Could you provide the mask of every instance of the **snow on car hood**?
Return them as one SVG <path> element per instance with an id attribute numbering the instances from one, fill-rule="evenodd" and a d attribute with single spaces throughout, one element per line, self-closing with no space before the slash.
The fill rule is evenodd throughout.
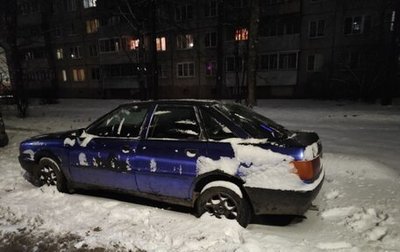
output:
<path id="1" fill-rule="evenodd" d="M 263 140 L 246 140 L 232 139 L 230 142 L 234 152 L 234 158 L 222 157 L 217 160 L 202 156 L 198 158 L 197 165 L 197 174 L 200 175 L 212 171 L 219 170 L 227 174 L 234 176 L 239 176 L 245 181 L 244 186 L 249 187 L 269 189 L 279 190 L 302 191 L 310 191 L 316 188 L 322 180 L 324 175 L 322 170 L 320 177 L 312 183 L 308 184 L 303 182 L 298 175 L 294 174 L 294 166 L 290 163 L 293 161 L 293 157 L 279 153 L 253 145 L 251 144 L 259 143 Z"/>

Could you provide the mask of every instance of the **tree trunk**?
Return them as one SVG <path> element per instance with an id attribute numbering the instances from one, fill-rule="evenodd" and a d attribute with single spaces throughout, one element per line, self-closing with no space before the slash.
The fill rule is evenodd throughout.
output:
<path id="1" fill-rule="evenodd" d="M 256 90 L 256 75 L 257 69 L 256 65 L 258 37 L 258 31 L 259 17 L 260 11 L 259 0 L 251 0 L 250 3 L 251 14 L 250 16 L 249 35 L 248 58 L 247 71 L 248 75 L 247 82 L 248 89 L 247 104 L 248 106 L 252 106 L 256 105 L 255 88 Z"/>

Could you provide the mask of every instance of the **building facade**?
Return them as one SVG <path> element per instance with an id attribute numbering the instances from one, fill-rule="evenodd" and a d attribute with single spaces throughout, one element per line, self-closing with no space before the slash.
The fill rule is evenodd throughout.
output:
<path id="1" fill-rule="evenodd" d="M 128 98 L 152 97 L 151 89 L 157 89 L 157 98 L 231 98 L 245 95 L 247 82 L 248 25 L 251 11 L 248 0 L 146 1 L 130 1 L 72 0 L 60 0 L 48 1 L 49 5 L 43 6 L 43 1 L 27 1 L 19 0 L 18 26 L 19 46 L 22 58 L 24 84 L 31 94 L 40 95 L 55 92 L 61 97 L 124 97 Z M 398 87 L 393 84 L 385 86 L 388 65 L 394 63 L 387 58 L 393 48 L 398 47 L 398 25 L 395 1 L 385 0 L 260 0 L 260 18 L 258 23 L 256 93 L 258 98 L 277 97 L 357 97 L 380 92 L 383 86 L 398 92 Z"/>

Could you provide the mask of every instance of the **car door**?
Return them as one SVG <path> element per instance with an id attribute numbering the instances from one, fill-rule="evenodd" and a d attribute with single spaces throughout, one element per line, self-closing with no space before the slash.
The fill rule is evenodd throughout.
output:
<path id="1" fill-rule="evenodd" d="M 206 156 L 207 146 L 200 128 L 199 120 L 196 108 L 193 106 L 187 105 L 165 104 L 156 107 L 147 130 L 147 136 L 139 144 L 137 150 L 134 168 L 136 172 L 136 179 L 139 191 L 143 192 L 180 198 L 190 198 L 190 189 L 197 173 L 196 168 L 197 159 L 201 156 Z"/>
<path id="2" fill-rule="evenodd" d="M 73 181 L 80 183 L 110 188 L 126 190 L 137 190 L 137 188 L 133 166 L 135 158 L 135 153 L 139 143 L 139 138 L 143 122 L 148 110 L 147 106 L 143 105 L 134 105 L 121 107 L 95 122 L 81 135 L 77 137 L 77 142 L 70 152 L 70 173 Z"/>

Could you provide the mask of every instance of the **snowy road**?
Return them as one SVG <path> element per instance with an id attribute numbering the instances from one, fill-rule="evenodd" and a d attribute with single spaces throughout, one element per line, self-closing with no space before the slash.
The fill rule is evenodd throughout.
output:
<path id="1" fill-rule="evenodd" d="M 122 102 L 103 100 L 61 100 L 60 105 L 32 106 L 30 116 L 26 119 L 16 118 L 12 107 L 2 108 L 10 145 L 0 150 L 0 251 L 12 248 L 43 251 L 99 248 L 97 250 L 170 251 L 358 251 L 400 251 L 400 175 L 400 154 L 400 104 L 389 107 L 353 103 L 349 102 L 282 100 L 261 101 L 256 110 L 291 129 L 315 130 L 320 134 L 324 147 L 324 166 L 326 170 L 326 180 L 321 192 L 315 202 L 319 211 L 307 211 L 305 220 L 297 220 L 286 226 L 259 224 L 267 219 L 262 218 L 245 229 L 232 221 L 214 219 L 208 216 L 197 219 L 184 210 L 174 211 L 155 207 L 136 201 L 128 202 L 112 198 L 98 197 L 94 195 L 75 194 L 71 195 L 58 193 L 54 188 L 35 188 L 21 177 L 22 171 L 17 160 L 19 142 L 27 137 L 41 133 L 83 127 Z"/>

